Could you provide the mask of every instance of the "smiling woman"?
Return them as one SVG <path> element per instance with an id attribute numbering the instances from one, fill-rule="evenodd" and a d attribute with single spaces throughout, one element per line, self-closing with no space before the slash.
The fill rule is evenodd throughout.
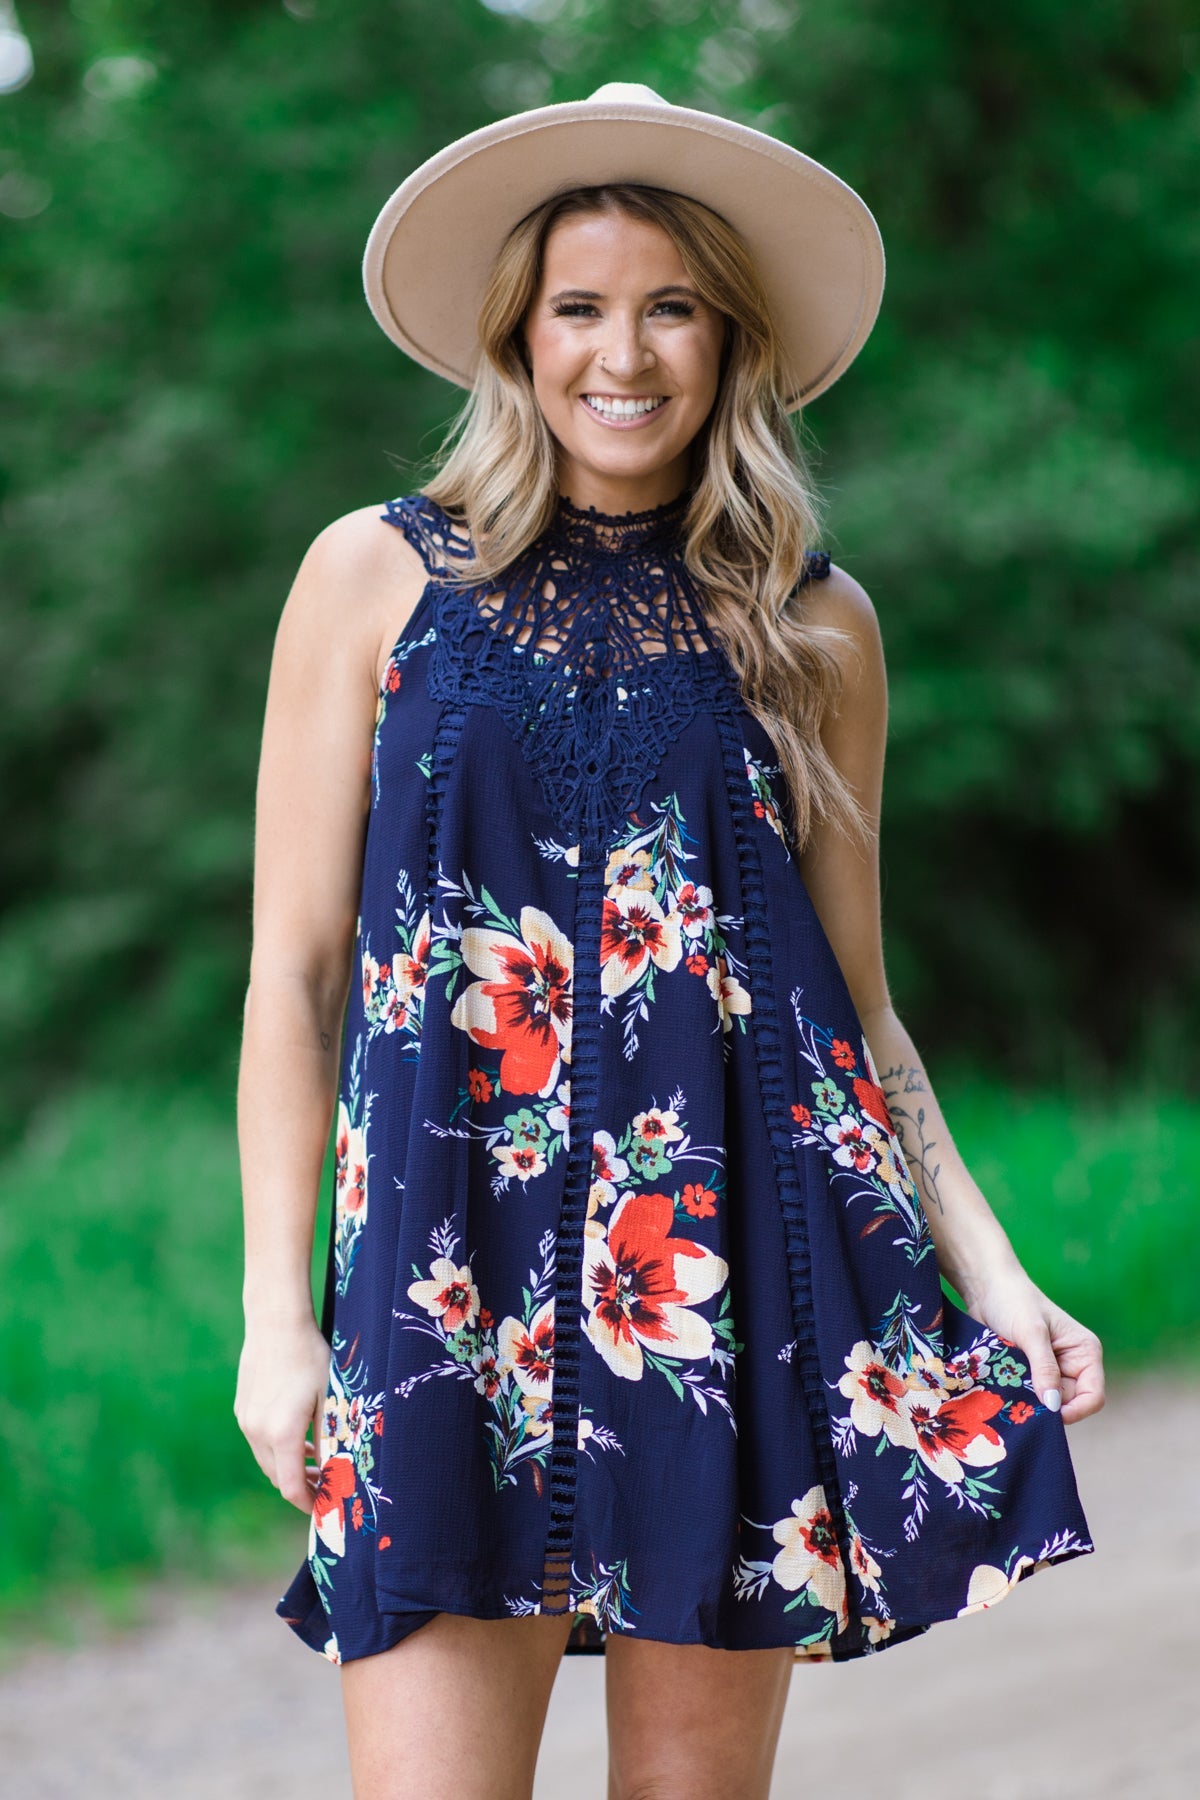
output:
<path id="1" fill-rule="evenodd" d="M 471 390 L 425 489 L 335 521 L 314 542 L 285 607 L 271 672 L 259 789 L 253 950 L 239 1098 L 247 1224 L 246 1335 L 235 1410 L 262 1467 L 309 1519 L 307 1555 L 277 1609 L 301 1639 L 340 1666 L 356 1795 L 529 1793 L 550 1689 L 562 1653 L 604 1654 L 613 1800 L 654 1792 L 766 1800 L 791 1668 L 873 1655 L 1002 1599 L 1026 1576 L 1092 1550 L 1063 1427 L 1104 1403 L 1100 1342 L 1035 1288 L 954 1147 L 883 974 L 877 858 L 887 690 L 878 622 L 867 594 L 815 546 L 817 505 L 789 414 L 848 365 L 878 307 L 883 265 L 870 213 L 833 175 L 771 139 L 615 83 L 588 101 L 519 115 L 438 154 L 387 203 L 367 249 L 366 291 L 390 336 Z M 338 1158 L 321 1320 L 307 1290 L 316 1172 L 332 1115 Z"/>

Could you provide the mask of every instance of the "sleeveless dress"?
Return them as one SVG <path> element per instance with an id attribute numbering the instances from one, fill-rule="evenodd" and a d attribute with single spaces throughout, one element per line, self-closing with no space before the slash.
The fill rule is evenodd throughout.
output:
<path id="1" fill-rule="evenodd" d="M 851 997 L 796 864 L 787 793 L 768 736 L 747 709 L 682 556 L 685 496 L 647 511 L 611 516 L 558 499 L 552 523 L 494 587 L 445 580 L 469 547 L 463 524 L 419 493 L 389 503 L 384 517 L 420 552 L 430 579 L 388 662 L 378 697 L 354 982 L 344 1025 L 323 1331 L 332 1348 L 306 1559 L 275 1609 L 304 1642 L 338 1664 L 386 1650 L 443 1611 L 486 1618 L 573 1613 L 566 1653 L 601 1653 L 610 1633 L 726 1649 L 791 1645 L 798 1661 L 849 1661 L 998 1602 L 1029 1574 L 1092 1550 L 1060 1415 L 1042 1406 L 1022 1353 L 944 1295 L 927 1222 Z M 805 581 L 828 575 L 828 556 L 810 552 Z"/>

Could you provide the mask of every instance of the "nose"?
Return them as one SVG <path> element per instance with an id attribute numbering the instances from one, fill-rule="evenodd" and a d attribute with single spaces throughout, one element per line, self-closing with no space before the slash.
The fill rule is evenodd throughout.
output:
<path id="1" fill-rule="evenodd" d="M 632 380 L 655 364 L 656 356 L 652 348 L 643 342 L 640 323 L 633 319 L 625 321 L 614 320 L 605 344 L 598 352 L 598 361 L 602 360 L 603 373 L 627 380 Z"/>

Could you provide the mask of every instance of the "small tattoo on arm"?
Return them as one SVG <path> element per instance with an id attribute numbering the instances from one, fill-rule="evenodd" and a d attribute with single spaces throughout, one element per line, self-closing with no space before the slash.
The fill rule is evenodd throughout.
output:
<path id="1" fill-rule="evenodd" d="M 915 1113 L 899 1103 L 899 1096 L 911 1093 L 928 1093 L 930 1088 L 920 1066 L 895 1066 L 881 1073 L 880 1080 L 891 1116 L 911 1170 L 919 1179 L 926 1198 L 933 1203 L 944 1216 L 944 1206 L 937 1187 L 941 1164 L 932 1162 L 935 1142 L 925 1134 L 925 1106 L 918 1106 Z"/>
<path id="2" fill-rule="evenodd" d="M 331 1039 L 330 1034 L 323 1030 L 320 1033 L 320 1039 L 322 1048 L 328 1050 L 331 1043 Z"/>

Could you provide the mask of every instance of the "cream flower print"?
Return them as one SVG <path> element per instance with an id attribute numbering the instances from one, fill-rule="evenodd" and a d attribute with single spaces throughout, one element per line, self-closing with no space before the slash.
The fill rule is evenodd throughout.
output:
<path id="1" fill-rule="evenodd" d="M 714 924 L 713 892 L 710 887 L 688 881 L 681 885 L 676 894 L 676 904 L 681 920 L 682 929 L 686 937 L 693 939 L 702 938 Z"/>
<path id="2" fill-rule="evenodd" d="M 526 1182 L 544 1172 L 548 1164 L 536 1144 L 514 1142 L 496 1146 L 492 1153 L 499 1163 L 505 1176 L 515 1178 L 522 1182 Z"/>
<path id="3" fill-rule="evenodd" d="M 891 1368 L 867 1340 L 856 1344 L 845 1359 L 846 1371 L 838 1382 L 838 1391 L 851 1400 L 850 1419 L 855 1430 L 868 1437 L 877 1437 L 882 1429 L 890 1443 L 909 1448 L 916 1447 L 916 1438 L 909 1410 L 911 1392 L 904 1379 Z"/>
<path id="4" fill-rule="evenodd" d="M 1025 1569 L 1037 1565 L 1034 1557 L 1023 1553 L 1014 1563 L 1011 1574 L 1006 1576 L 1003 1570 L 993 1565 L 983 1564 L 975 1566 L 970 1578 L 966 1604 L 958 1610 L 956 1616 L 960 1617 L 991 1606 L 1004 1598 L 1021 1578 Z"/>
<path id="5" fill-rule="evenodd" d="M 353 1125 L 344 1099 L 339 1099 L 337 1131 L 335 1141 L 335 1194 L 339 1224 L 348 1224 L 365 1216 L 367 1204 L 367 1157 L 365 1133 L 361 1125 Z"/>
<path id="6" fill-rule="evenodd" d="M 631 851 L 619 847 L 610 853 L 604 879 L 605 889 L 630 888 L 653 892 L 655 885 L 652 854 L 648 849 L 642 848 Z"/>
<path id="7" fill-rule="evenodd" d="M 684 1136 L 678 1122 L 678 1112 L 654 1106 L 636 1114 L 632 1121 L 632 1131 L 645 1141 L 670 1142 L 679 1140 Z"/>
<path id="8" fill-rule="evenodd" d="M 570 1112 L 570 1079 L 564 1079 L 559 1085 L 556 1091 L 556 1103 L 550 1106 L 546 1113 L 546 1122 L 550 1129 L 561 1134 L 563 1149 L 568 1149 L 570 1142 L 569 1124 Z"/>
<path id="9" fill-rule="evenodd" d="M 881 1566 L 868 1550 L 860 1533 L 856 1530 L 851 1532 L 849 1544 L 849 1556 L 850 1566 L 862 1588 L 866 1591 L 878 1593 L 880 1589 Z"/>
<path id="10" fill-rule="evenodd" d="M 745 1015 L 751 1012 L 751 997 L 748 990 L 729 972 L 725 957 L 718 956 L 715 967 L 710 968 L 706 977 L 708 986 L 716 1001 L 723 1030 L 727 1032 L 731 1029 L 735 1015 Z"/>
<path id="11" fill-rule="evenodd" d="M 629 1175 L 629 1164 L 625 1158 L 617 1154 L 616 1141 L 612 1133 L 597 1129 L 593 1135 L 593 1150 L 592 1173 L 585 1224 L 585 1235 L 603 1237 L 605 1228 L 598 1218 L 599 1211 L 612 1205 L 617 1198 L 618 1184 L 626 1181 Z"/>
<path id="12" fill-rule="evenodd" d="M 385 1031 L 389 1032 L 404 1028 L 411 1017 L 418 1014 L 423 1001 L 431 946 L 431 927 L 430 914 L 427 908 L 419 921 L 413 936 L 410 951 L 397 951 L 391 966 L 391 983 L 384 1002 Z"/>
<path id="13" fill-rule="evenodd" d="M 773 1536 L 783 1547 L 773 1559 L 772 1572 L 775 1580 L 789 1592 L 807 1588 L 822 1607 L 838 1616 L 840 1630 L 848 1624 L 845 1575 L 823 1487 L 819 1483 L 813 1485 L 802 1498 L 791 1501 L 791 1515 L 773 1524 Z"/>
<path id="14" fill-rule="evenodd" d="M 427 1311 L 431 1317 L 440 1319 L 447 1335 L 473 1323 L 480 1309 L 480 1296 L 468 1264 L 458 1268 L 449 1257 L 437 1257 L 431 1265 L 431 1279 L 413 1282 L 407 1289 L 408 1296 Z"/>
<path id="15" fill-rule="evenodd" d="M 378 960 L 374 958 L 368 949 L 364 948 L 361 955 L 361 980 L 364 1011 L 369 1013 L 373 995 L 380 981 L 380 965 Z"/>
<path id="16" fill-rule="evenodd" d="M 554 1299 L 552 1295 L 534 1314 L 528 1325 L 510 1314 L 502 1321 L 497 1331 L 497 1345 L 503 1370 L 509 1371 L 524 1395 L 542 1404 L 551 1398 L 554 1336 Z"/>

